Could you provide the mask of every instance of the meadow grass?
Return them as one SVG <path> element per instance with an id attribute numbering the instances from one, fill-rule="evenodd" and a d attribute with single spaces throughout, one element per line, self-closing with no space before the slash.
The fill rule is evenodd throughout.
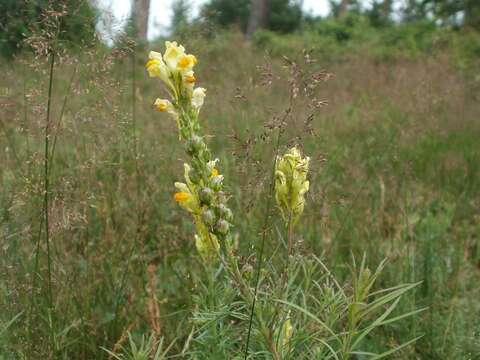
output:
<path id="1" fill-rule="evenodd" d="M 233 32 L 214 39 L 187 40 L 185 45 L 200 61 L 196 70 L 198 84 L 209 89 L 200 121 L 212 152 L 218 159 L 232 198 L 228 202 L 236 216 L 232 231 L 242 273 L 254 287 L 258 251 L 264 236 L 265 246 L 258 305 L 267 318 L 287 309 L 299 314 L 293 331 L 296 348 L 282 358 L 322 357 L 322 350 L 313 347 L 311 312 L 293 307 L 317 298 L 316 316 L 341 301 L 325 288 L 314 284 L 344 283 L 348 292 L 355 286 L 352 253 L 359 266 L 365 253 L 371 269 L 388 259 L 374 290 L 421 282 L 416 290 L 403 295 L 394 314 L 408 313 L 428 306 L 426 311 L 376 330 L 365 338 L 361 351 L 381 353 L 419 336 L 423 338 L 387 358 L 412 359 L 474 359 L 480 356 L 479 219 L 480 168 L 478 79 L 473 69 L 463 70 L 446 50 L 411 58 L 381 60 L 361 50 L 337 62 L 317 51 L 309 55 L 294 51 L 271 57 Z M 175 122 L 154 110 L 152 104 L 161 91 L 159 85 L 147 77 L 144 67 L 148 49 L 126 47 L 113 50 L 90 48 L 78 57 L 59 51 L 51 77 L 45 59 L 25 56 L 3 66 L 1 121 L 1 236 L 0 359 L 20 358 L 107 359 L 136 347 L 139 354 L 205 359 L 242 358 L 246 338 L 248 321 L 248 305 L 237 293 L 238 284 L 222 281 L 219 272 L 209 272 L 195 248 L 191 221 L 172 199 L 173 183 L 181 178 L 187 157 L 179 142 Z M 282 287 L 276 287 L 286 260 L 287 234 L 278 211 L 269 205 L 272 162 L 277 152 L 282 152 L 298 143 L 310 159 L 310 190 L 306 196 L 306 207 L 295 233 L 296 255 L 289 286 L 296 303 L 282 298 Z M 261 334 L 254 330 L 251 345 L 251 358 L 268 358 Z M 294 87 L 299 88 L 299 96 L 289 101 Z M 50 125 L 45 139 L 45 118 Z M 275 297 L 262 296 L 272 290 Z M 53 86 L 49 97 L 49 78 Z"/>

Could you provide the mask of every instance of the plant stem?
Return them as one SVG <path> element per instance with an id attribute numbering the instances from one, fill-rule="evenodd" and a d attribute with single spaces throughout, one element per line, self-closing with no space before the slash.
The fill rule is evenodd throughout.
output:
<path id="1" fill-rule="evenodd" d="M 283 132 L 281 127 L 278 130 L 276 142 L 274 150 L 274 160 L 272 165 L 271 174 L 269 194 L 268 193 L 267 200 L 266 209 L 264 221 L 264 228 L 262 232 L 262 238 L 258 258 L 254 291 L 253 299 L 251 303 L 251 308 L 250 312 L 249 325 L 245 347 L 244 359 L 247 360 L 248 354 L 248 350 L 251 334 L 252 327 L 257 295 L 258 288 L 260 277 L 261 270 L 263 265 L 263 257 L 268 226 L 268 222 L 272 204 L 272 198 L 274 193 L 275 187 L 275 169 L 278 152 L 280 145 L 280 140 Z"/>
<path id="2" fill-rule="evenodd" d="M 272 331 L 267 325 L 264 319 L 260 308 L 254 306 L 256 302 L 256 290 L 253 296 L 249 287 L 245 280 L 241 274 L 235 257 L 232 252 L 230 247 L 227 242 L 226 249 L 227 261 L 221 256 L 221 260 L 233 279 L 235 280 L 246 303 L 251 306 L 252 311 L 254 311 L 260 326 L 260 330 L 272 354 L 276 360 L 281 358 L 277 351 L 275 344 L 273 340 Z M 249 331 L 253 320 L 252 316 L 249 325 Z M 245 356 L 249 356 L 247 352 Z"/>
<path id="3" fill-rule="evenodd" d="M 44 139 L 44 208 L 45 230 L 47 253 L 48 288 L 49 306 L 52 307 L 53 298 L 52 293 L 51 268 L 50 240 L 49 221 L 49 154 L 50 120 L 51 104 L 53 81 L 53 73 L 55 58 L 55 53 L 52 49 L 50 56 L 50 65 L 49 84 L 47 106 L 47 112 Z"/>
<path id="4" fill-rule="evenodd" d="M 44 139 L 44 197 L 43 206 L 44 218 L 45 234 L 47 263 L 48 307 L 48 316 L 49 318 L 51 313 L 51 320 L 49 324 L 53 351 L 55 351 L 55 341 L 54 337 L 55 317 L 53 311 L 53 301 L 51 261 L 50 242 L 49 219 L 49 148 L 50 126 L 51 101 L 52 97 L 53 79 L 53 74 L 55 59 L 55 53 L 54 49 L 50 49 L 50 62 L 49 83 L 48 90 L 47 109 Z"/>

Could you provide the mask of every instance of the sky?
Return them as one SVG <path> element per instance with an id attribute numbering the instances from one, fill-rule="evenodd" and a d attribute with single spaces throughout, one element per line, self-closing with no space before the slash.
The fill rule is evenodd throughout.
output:
<path id="1" fill-rule="evenodd" d="M 107 42 L 114 34 L 122 29 L 124 22 L 128 17 L 131 9 L 131 0 L 97 0 L 99 6 L 102 11 L 102 16 L 104 24 L 99 26 L 100 30 L 104 35 Z M 151 0 L 149 25 L 148 34 L 148 39 L 153 39 L 160 35 L 168 33 L 172 13 L 171 8 L 174 0 Z M 319 15 L 323 16 L 327 15 L 330 10 L 328 0 L 304 0 L 303 7 L 305 12 L 314 15 Z M 200 7 L 208 0 L 190 0 L 192 7 L 191 16 L 194 17 L 198 14 Z"/>

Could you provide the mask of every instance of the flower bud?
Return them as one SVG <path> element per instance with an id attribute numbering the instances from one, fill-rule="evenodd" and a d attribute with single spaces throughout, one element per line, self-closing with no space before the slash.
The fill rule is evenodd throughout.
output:
<path id="1" fill-rule="evenodd" d="M 231 222 L 233 219 L 233 215 L 232 211 L 228 208 L 226 208 L 226 210 L 224 218 L 229 222 Z"/>
<path id="2" fill-rule="evenodd" d="M 218 220 L 215 226 L 215 230 L 219 233 L 223 235 L 225 235 L 228 233 L 229 229 L 229 223 L 226 221 L 222 219 Z"/>
<path id="3" fill-rule="evenodd" d="M 211 178 L 211 186 L 214 191 L 218 191 L 221 190 L 223 180 L 223 176 L 221 175 L 216 175 Z"/>
<path id="4" fill-rule="evenodd" d="M 228 221 L 231 221 L 233 217 L 232 211 L 225 205 L 224 204 L 220 204 L 219 206 L 218 204 L 218 212 L 220 217 Z"/>
<path id="5" fill-rule="evenodd" d="M 198 171 L 194 168 L 192 168 L 189 173 L 189 178 L 191 182 L 195 184 L 199 184 L 201 179 L 201 176 Z"/>
<path id="6" fill-rule="evenodd" d="M 210 209 L 208 209 L 202 212 L 202 219 L 207 226 L 213 226 L 215 223 L 216 218 L 215 213 Z"/>
<path id="7" fill-rule="evenodd" d="M 227 195 L 222 191 L 218 191 L 216 195 L 217 195 L 218 202 L 221 203 L 226 203 L 227 201 Z"/>
<path id="8" fill-rule="evenodd" d="M 293 147 L 282 156 L 277 156 L 275 167 L 275 196 L 277 204 L 281 211 L 282 216 L 286 222 L 291 220 L 295 224 L 303 212 L 305 204 L 305 194 L 309 189 L 309 182 L 307 178 L 310 157 L 302 157 L 298 148 Z"/>
<path id="9" fill-rule="evenodd" d="M 213 199 L 214 192 L 209 188 L 207 187 L 204 188 L 202 188 L 199 192 L 199 197 L 201 204 L 210 205 Z"/>
<path id="10" fill-rule="evenodd" d="M 191 156 L 198 153 L 202 150 L 204 149 L 205 145 L 202 138 L 201 137 L 197 135 L 193 135 L 189 141 L 187 143 L 187 153 Z"/>

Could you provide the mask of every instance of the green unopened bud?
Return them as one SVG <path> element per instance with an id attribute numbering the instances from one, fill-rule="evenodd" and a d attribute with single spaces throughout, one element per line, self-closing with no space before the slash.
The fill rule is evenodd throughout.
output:
<path id="1" fill-rule="evenodd" d="M 223 179 L 223 175 L 216 175 L 211 178 L 211 186 L 213 190 L 217 191 L 221 190 L 222 186 Z"/>
<path id="2" fill-rule="evenodd" d="M 305 200 L 304 196 L 309 189 L 309 182 L 307 178 L 310 157 L 303 157 L 297 148 L 293 147 L 282 156 L 277 156 L 275 167 L 275 196 L 277 204 L 281 211 L 283 217 L 286 222 L 292 221 L 296 223 L 304 210 Z"/>
<path id="3" fill-rule="evenodd" d="M 219 233 L 223 235 L 225 235 L 228 233 L 229 229 L 229 223 L 225 220 L 221 219 L 219 220 L 218 220 L 215 226 L 215 230 Z"/>
<path id="4" fill-rule="evenodd" d="M 210 188 L 206 187 L 204 188 L 202 188 L 199 193 L 199 197 L 201 204 L 210 205 L 213 199 L 214 194 L 212 190 Z"/>
<path id="5" fill-rule="evenodd" d="M 216 218 L 215 213 L 210 209 L 208 209 L 202 212 L 202 219 L 207 226 L 212 226 L 215 224 Z"/>
<path id="6" fill-rule="evenodd" d="M 242 268 L 242 273 L 247 279 L 251 279 L 253 275 L 254 271 L 254 270 L 252 266 L 253 265 L 247 264 Z"/>
<path id="7" fill-rule="evenodd" d="M 224 219 L 230 222 L 232 220 L 233 216 L 232 212 L 226 205 L 222 204 L 221 203 L 218 207 L 219 216 Z"/>
<path id="8" fill-rule="evenodd" d="M 187 143 L 187 148 L 186 150 L 188 154 L 192 156 L 193 155 L 198 153 L 202 150 L 204 149 L 205 145 L 202 138 L 201 137 L 197 135 L 193 135 L 189 141 Z"/>
<path id="9" fill-rule="evenodd" d="M 222 191 L 218 191 L 216 195 L 217 195 L 218 202 L 221 203 L 226 203 L 227 201 L 227 195 Z"/>
<path id="10" fill-rule="evenodd" d="M 371 271 L 367 268 L 362 271 L 359 277 L 359 285 L 358 283 L 359 291 L 359 297 L 362 302 L 368 295 L 371 287 L 373 283 L 372 280 L 372 275 Z"/>
<path id="11" fill-rule="evenodd" d="M 201 176 L 199 172 L 194 168 L 192 168 L 189 172 L 189 178 L 191 182 L 195 184 L 199 184 L 201 179 Z"/>

